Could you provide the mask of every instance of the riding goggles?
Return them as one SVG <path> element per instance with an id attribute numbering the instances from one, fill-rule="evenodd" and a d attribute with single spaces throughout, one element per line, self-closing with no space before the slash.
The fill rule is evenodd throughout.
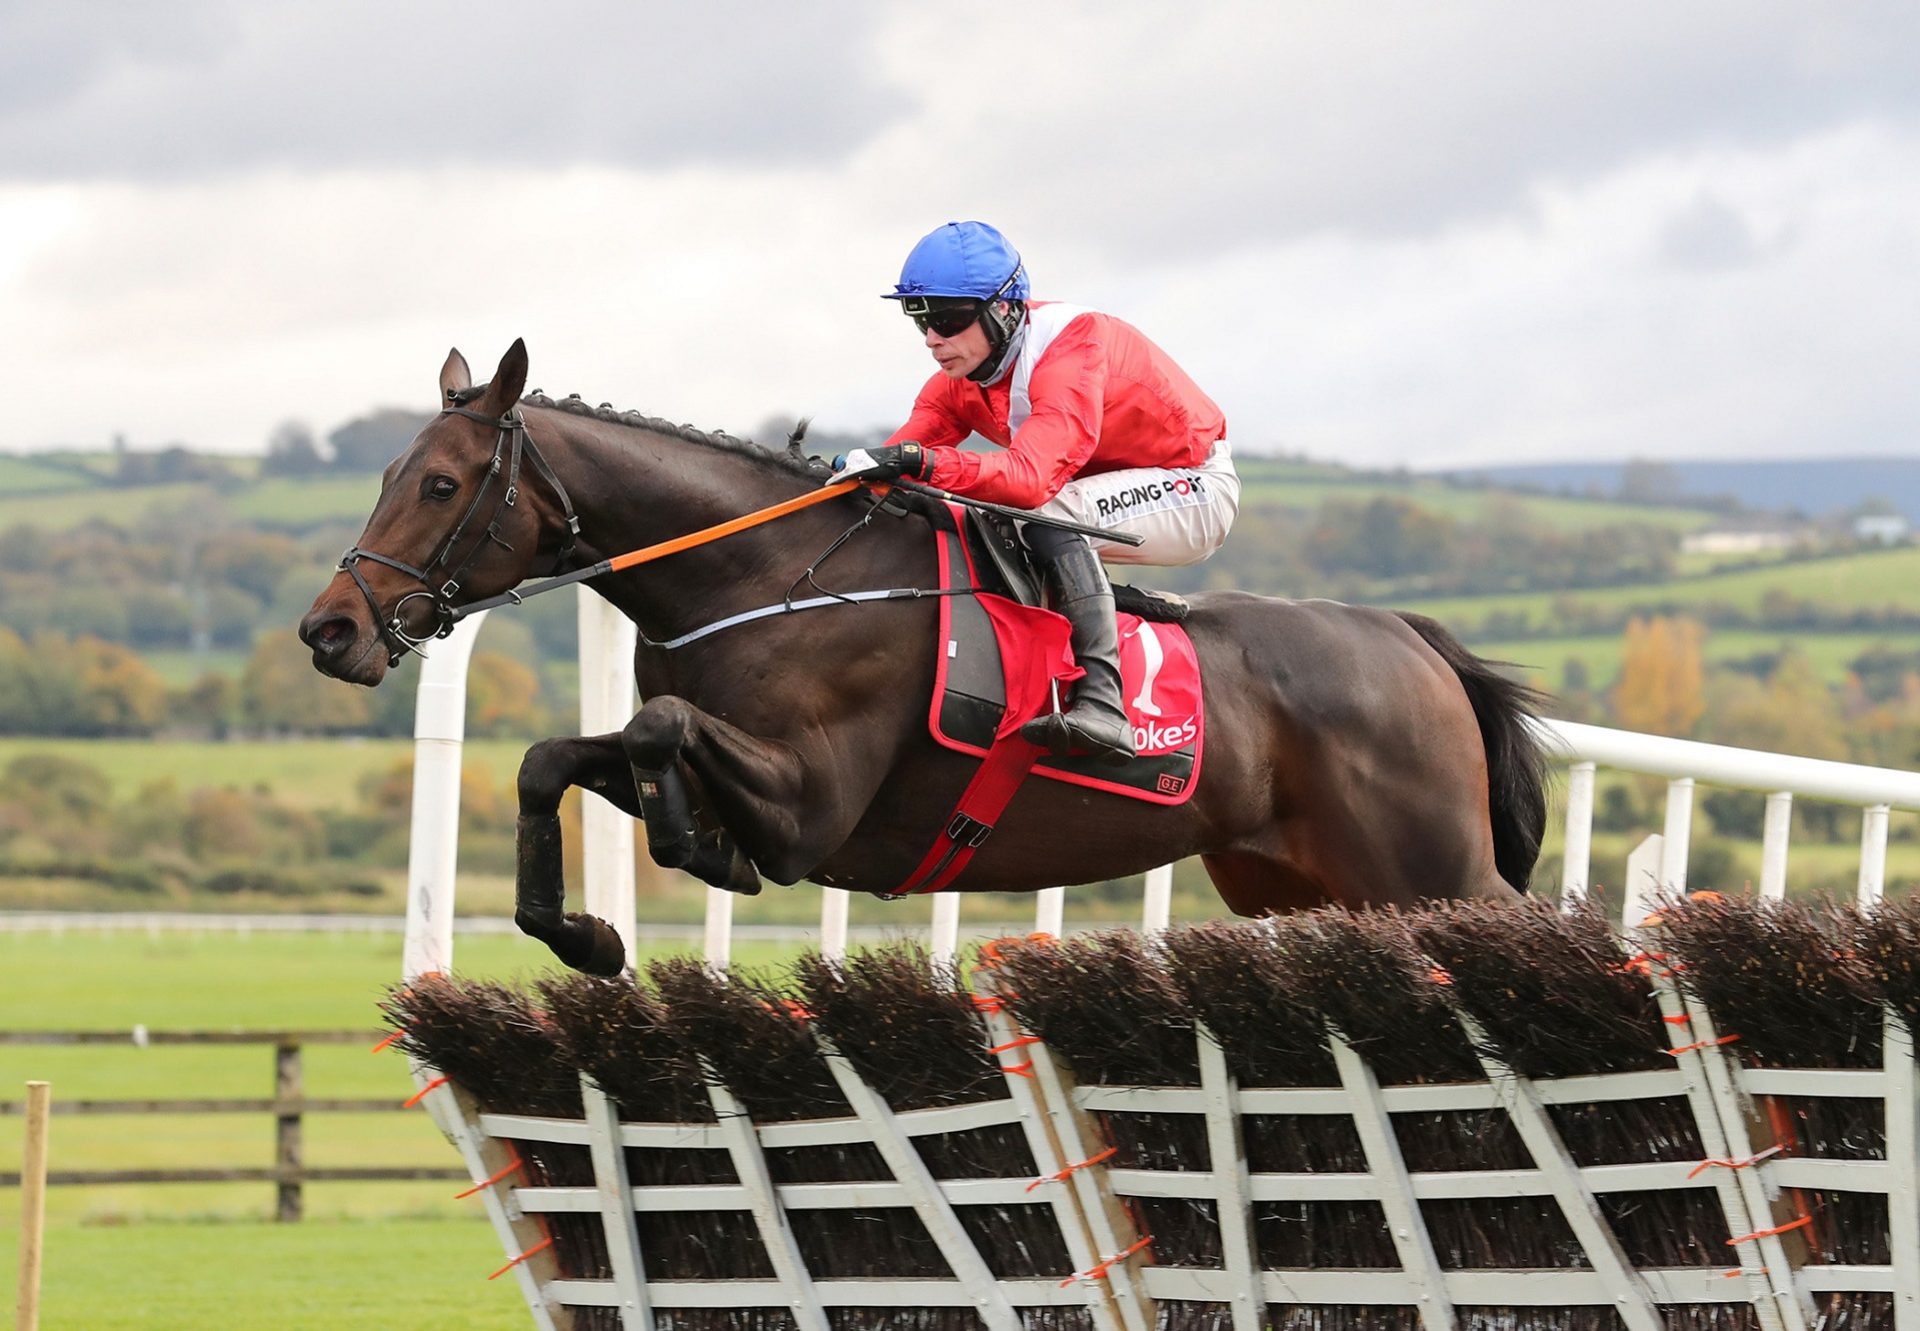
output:
<path id="1" fill-rule="evenodd" d="M 913 296 L 902 298 L 902 308 L 921 333 L 933 332 L 946 339 L 960 335 L 977 322 L 984 303 L 973 299 L 955 300 L 948 298 L 933 298 Z"/>

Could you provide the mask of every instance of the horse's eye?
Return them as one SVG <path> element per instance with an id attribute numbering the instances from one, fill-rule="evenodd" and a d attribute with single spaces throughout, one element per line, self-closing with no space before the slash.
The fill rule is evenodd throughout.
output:
<path id="1" fill-rule="evenodd" d="M 442 500 L 451 498 L 458 491 L 458 484 L 453 480 L 446 477 L 437 477 L 430 481 L 427 490 L 429 497 Z"/>

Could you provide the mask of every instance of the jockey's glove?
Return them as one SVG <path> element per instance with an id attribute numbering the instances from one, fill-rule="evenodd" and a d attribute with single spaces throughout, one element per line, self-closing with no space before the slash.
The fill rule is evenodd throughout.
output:
<path id="1" fill-rule="evenodd" d="M 834 471 L 826 484 L 832 484 L 847 480 L 882 482 L 903 476 L 919 478 L 925 475 L 929 461 L 926 451 L 919 442 L 907 441 L 900 444 L 856 449 L 833 458 Z"/>

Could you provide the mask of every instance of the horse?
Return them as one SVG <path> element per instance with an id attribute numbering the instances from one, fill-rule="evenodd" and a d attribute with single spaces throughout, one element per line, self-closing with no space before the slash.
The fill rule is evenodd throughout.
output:
<path id="1" fill-rule="evenodd" d="M 767 880 L 890 896 L 939 835 L 977 760 L 935 744 L 926 724 L 938 637 L 937 598 L 908 595 L 752 619 L 700 637 L 703 626 L 789 598 L 793 588 L 831 570 L 831 591 L 937 587 L 934 537 L 922 519 L 875 517 L 875 497 L 857 488 L 767 524 L 587 582 L 639 626 L 636 673 L 643 705 L 621 731 L 533 743 L 518 773 L 516 922 L 573 968 L 614 975 L 625 965 L 620 939 L 602 920 L 566 911 L 558 804 L 574 785 L 645 821 L 652 857 L 719 887 L 751 895 Z M 1545 827 L 1545 756 L 1530 722 L 1540 696 L 1473 654 L 1430 618 L 1345 604 L 1218 591 L 1191 596 L 1186 626 L 1203 672 L 1206 745 L 1203 772 L 1186 802 L 1159 806 L 1047 779 L 1027 782 L 949 891 L 1022 891 L 1122 877 L 1197 855 L 1226 906 L 1244 917 L 1323 906 L 1394 907 L 1435 899 L 1513 898 L 1526 889 Z M 578 569 L 820 490 L 826 470 L 818 460 L 632 413 L 526 396 L 527 350 L 516 340 L 481 387 L 456 348 L 439 372 L 440 411 L 388 468 L 361 538 L 298 626 L 319 671 L 341 680 L 374 687 L 401 656 L 451 625 L 459 607 L 510 591 L 532 577 Z"/>

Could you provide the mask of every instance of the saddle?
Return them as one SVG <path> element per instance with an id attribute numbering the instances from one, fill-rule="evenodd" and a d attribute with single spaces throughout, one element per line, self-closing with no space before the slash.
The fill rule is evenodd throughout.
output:
<path id="1" fill-rule="evenodd" d="M 946 748 L 985 757 L 998 732 L 1043 710 L 1009 683 L 1031 676 L 1024 664 L 1052 650 L 1053 644 L 1031 634 L 1018 616 L 991 613 L 994 596 L 1036 610 L 1043 609 L 1039 578 L 1011 521 L 943 504 L 935 522 L 942 588 L 978 587 L 980 595 L 941 599 L 941 642 L 930 722 L 931 735 Z M 1158 804 L 1184 804 L 1197 780 L 1204 741 L 1204 713 L 1197 657 L 1182 624 L 1190 608 L 1180 597 L 1115 585 L 1123 691 L 1140 755 L 1118 769 L 1089 756 L 1041 756 L 1032 768 L 1034 775 Z M 1010 707 L 1028 715 L 1009 716 Z"/>
<path id="2" fill-rule="evenodd" d="M 958 531 L 980 588 L 1034 608 L 1044 606 L 1042 578 L 1012 520 L 979 510 L 962 508 L 957 519 L 948 514 L 948 519 Z M 1191 608 L 1178 594 L 1113 583 L 1117 611 L 1152 623 L 1177 624 L 1184 622 Z"/>

